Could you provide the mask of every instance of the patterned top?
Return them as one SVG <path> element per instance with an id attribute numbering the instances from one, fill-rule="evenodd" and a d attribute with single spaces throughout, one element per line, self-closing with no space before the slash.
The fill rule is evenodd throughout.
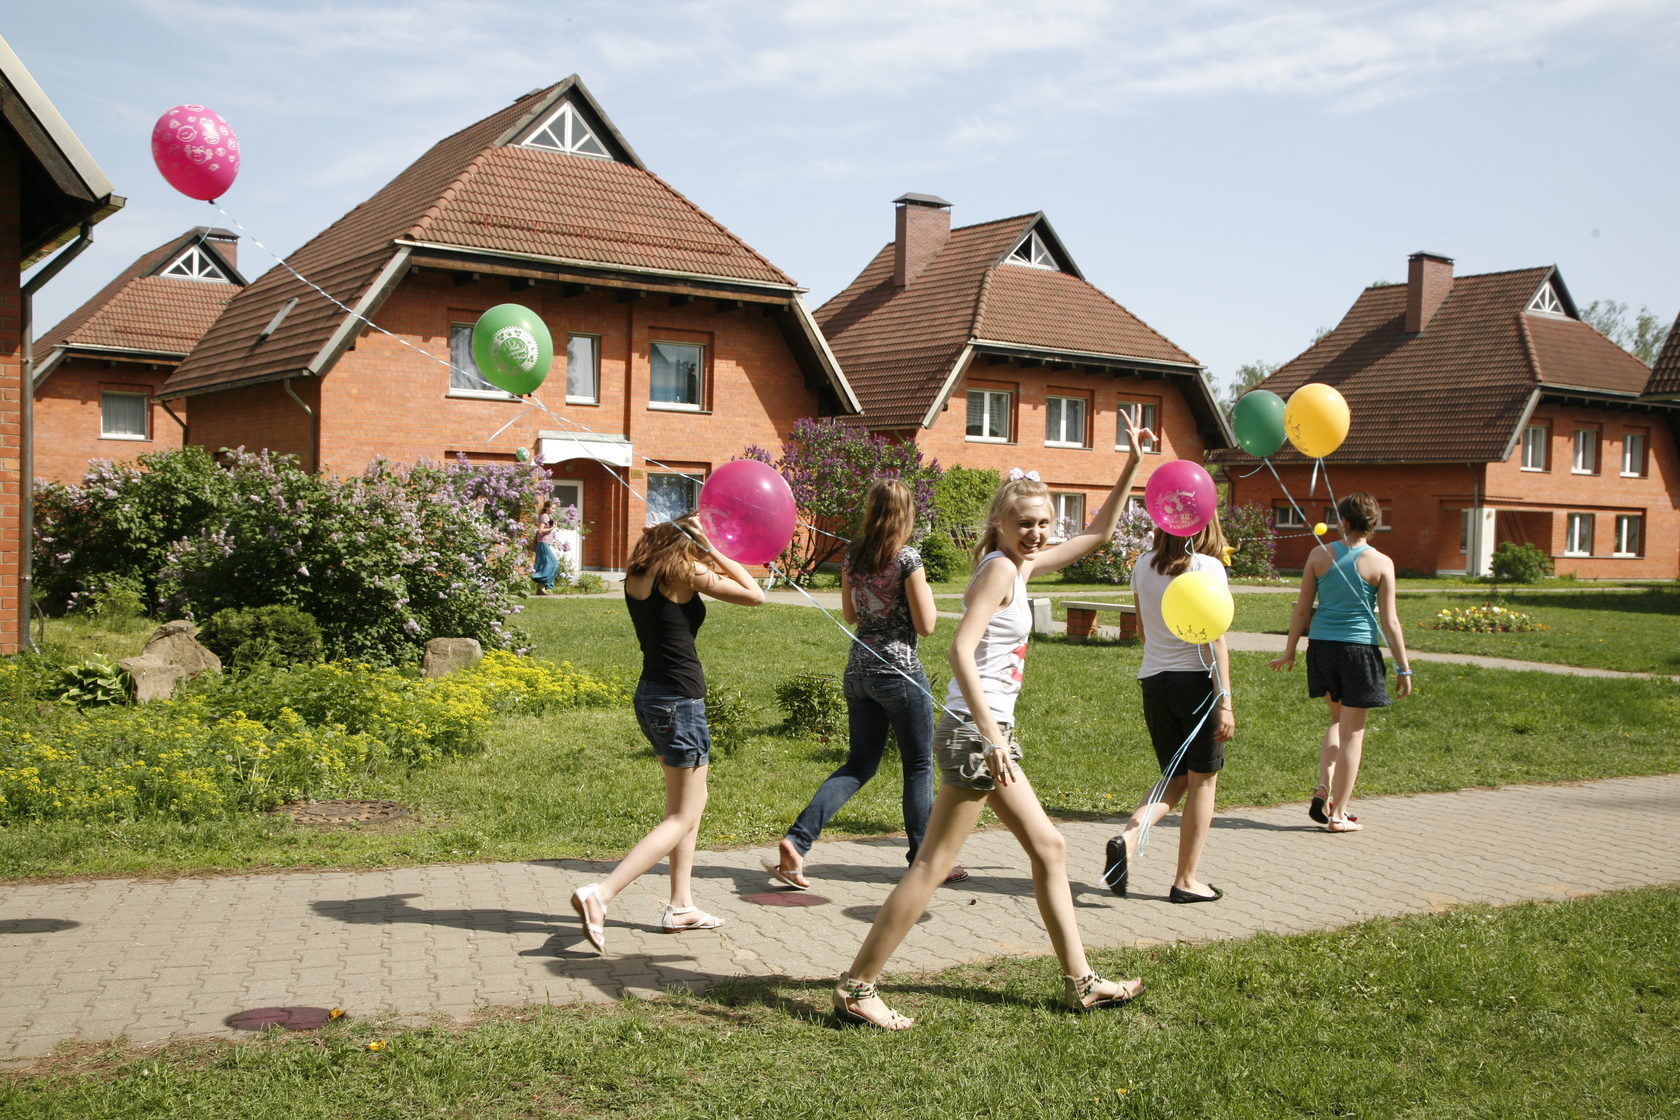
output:
<path id="1" fill-rule="evenodd" d="M 924 566 L 918 551 L 906 545 L 882 572 L 862 577 L 852 571 L 848 557 L 845 568 L 853 606 L 858 618 L 856 633 L 858 641 L 851 646 L 846 673 L 896 675 L 900 672 L 913 675 L 923 671 L 917 656 L 918 635 L 914 627 L 904 586 L 908 576 Z"/>

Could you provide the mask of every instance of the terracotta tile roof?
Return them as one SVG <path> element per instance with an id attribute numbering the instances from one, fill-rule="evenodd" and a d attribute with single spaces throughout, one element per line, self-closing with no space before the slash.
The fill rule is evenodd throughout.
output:
<path id="1" fill-rule="evenodd" d="M 36 351 L 42 355 L 57 347 L 125 351 L 149 357 L 182 358 L 193 348 L 245 281 L 217 255 L 217 260 L 230 272 L 231 281 L 202 280 L 156 275 L 196 241 L 201 241 L 208 230 L 201 227 L 177 237 L 140 256 L 87 301 L 35 341 Z M 213 246 L 205 245 L 206 251 L 215 254 Z"/>
<path id="2" fill-rule="evenodd" d="M 1303 383 L 1320 382 L 1332 385 L 1347 399 L 1352 417 L 1349 436 L 1333 457 L 1344 462 L 1485 462 L 1505 459 L 1536 391 L 1571 388 L 1634 396 L 1641 391 L 1647 375 L 1644 365 L 1580 320 L 1527 312 L 1529 300 L 1557 271 L 1552 267 L 1455 277 L 1450 292 L 1420 334 L 1405 334 L 1406 284 L 1366 288 L 1336 327 L 1262 384 L 1285 399 Z M 1302 459 L 1287 443 L 1274 457 L 1280 461 Z M 1233 450 L 1217 457 L 1237 461 L 1250 458 Z"/>
<path id="3" fill-rule="evenodd" d="M 902 290 L 893 286 L 894 243 L 885 245 L 851 284 L 816 311 L 816 317 L 864 408 L 863 422 L 879 429 L 920 425 L 966 345 L 978 339 L 1050 350 L 1197 367 L 1195 360 L 1082 278 L 1067 273 L 1000 263 L 1042 215 L 1030 214 L 953 229 L 938 255 Z"/>
<path id="4" fill-rule="evenodd" d="M 689 271 L 728 280 L 752 280 L 792 287 L 792 280 L 641 166 L 575 76 L 530 94 L 436 144 L 387 185 L 292 254 L 287 263 L 346 305 L 356 307 L 394 258 L 399 240 L 421 241 L 457 248 L 570 259 L 598 264 Z M 190 395 L 241 383 L 323 372 L 311 368 L 346 321 L 347 314 L 278 265 L 242 293 L 163 388 L 164 396 Z M 562 96 L 584 107 L 631 162 L 618 163 L 544 150 L 500 147 L 552 109 Z M 257 338 L 287 300 L 299 300 L 267 341 Z"/>
<path id="5" fill-rule="evenodd" d="M 1680 397 L 1680 316 L 1677 316 L 1675 324 L 1670 329 L 1665 344 L 1654 365 L 1647 386 L 1647 393 L 1652 396 L 1667 397 Z"/>

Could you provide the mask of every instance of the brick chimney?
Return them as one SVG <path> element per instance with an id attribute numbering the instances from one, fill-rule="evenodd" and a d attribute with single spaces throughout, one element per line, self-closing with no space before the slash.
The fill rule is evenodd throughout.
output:
<path id="1" fill-rule="evenodd" d="M 1419 251 L 1409 257 L 1405 330 L 1409 334 L 1418 334 L 1425 328 L 1451 290 L 1453 283 L 1453 259 L 1440 254 Z"/>
<path id="2" fill-rule="evenodd" d="M 936 196 L 908 193 L 894 200 L 896 209 L 893 282 L 895 287 L 904 288 L 918 276 L 946 244 L 950 233 L 950 202 Z"/>
<path id="3" fill-rule="evenodd" d="M 237 269 L 237 246 L 239 235 L 223 228 L 210 228 L 205 233 L 205 241 L 211 245 L 216 253 L 231 267 Z"/>

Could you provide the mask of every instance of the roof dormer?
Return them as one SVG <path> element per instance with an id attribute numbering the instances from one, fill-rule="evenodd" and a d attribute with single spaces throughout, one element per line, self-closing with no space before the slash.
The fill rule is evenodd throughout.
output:
<path id="1" fill-rule="evenodd" d="M 190 244 L 172 260 L 157 271 L 157 275 L 181 279 L 228 283 L 233 282 L 218 260 L 198 242 Z"/>
<path id="2" fill-rule="evenodd" d="M 1549 281 L 1540 287 L 1527 306 L 1526 311 L 1562 318 L 1571 317 L 1553 282 Z"/>
<path id="3" fill-rule="evenodd" d="M 1066 273 L 1076 276 L 1082 275 L 1043 215 L 1039 214 L 1009 252 L 1003 258 L 1000 263 Z"/>
<path id="4" fill-rule="evenodd" d="M 604 160 L 613 160 L 614 156 L 599 137 L 581 112 L 568 100 L 561 100 L 552 113 L 516 141 L 518 145 Z"/>

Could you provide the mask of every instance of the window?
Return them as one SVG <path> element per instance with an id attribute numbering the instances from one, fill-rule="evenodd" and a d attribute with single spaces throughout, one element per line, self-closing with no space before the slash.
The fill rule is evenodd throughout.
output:
<path id="1" fill-rule="evenodd" d="M 1567 518 L 1567 528 L 1565 554 L 1575 556 L 1588 556 L 1592 554 L 1593 540 L 1593 525 L 1594 515 L 1585 513 L 1568 513 Z"/>
<path id="2" fill-rule="evenodd" d="M 697 508 L 701 483 L 698 479 L 676 474 L 650 474 L 647 478 L 647 525 L 654 525 L 675 519 Z"/>
<path id="3" fill-rule="evenodd" d="M 1554 287 L 1549 281 L 1533 298 L 1528 306 L 1528 310 L 1541 313 L 1566 317 L 1567 313 Z"/>
<path id="4" fill-rule="evenodd" d="M 611 155 L 601 143 L 569 102 L 562 102 L 560 108 L 546 121 L 526 136 L 522 143 L 526 146 L 541 148 L 601 159 L 611 159 Z"/>
<path id="5" fill-rule="evenodd" d="M 1373 532 L 1387 532 L 1392 530 L 1392 509 L 1390 505 L 1379 505 L 1379 524 Z M 1324 506 L 1323 511 L 1323 522 L 1327 527 L 1327 540 L 1329 532 L 1339 532 L 1339 521 L 1336 508 L 1332 506 Z"/>
<path id="6" fill-rule="evenodd" d="M 1616 519 L 1616 534 L 1614 554 L 1623 557 L 1636 557 L 1642 555 L 1643 515 L 1618 515 Z"/>
<path id="7" fill-rule="evenodd" d="M 1057 539 L 1065 539 L 1078 533 L 1085 527 L 1085 495 L 1078 493 L 1052 493 L 1055 521 L 1053 532 Z"/>
<path id="8" fill-rule="evenodd" d="M 1116 450 L 1130 450 L 1126 429 L 1123 417 L 1141 415 L 1140 426 L 1148 429 L 1158 437 L 1158 405 L 1154 403 L 1122 400 L 1119 403 L 1119 412 L 1124 415 L 1117 419 Z M 1159 447 L 1158 439 L 1146 439 L 1141 452 L 1150 453 L 1158 451 Z"/>
<path id="9" fill-rule="evenodd" d="M 472 352 L 472 325 L 452 324 L 450 330 L 450 356 L 449 395 L 511 400 L 515 398 L 485 381 L 479 376 Z"/>
<path id="10" fill-rule="evenodd" d="M 149 438 L 148 429 L 149 397 L 145 394 L 117 392 L 104 392 L 101 396 L 101 438 L 116 439 L 145 440 Z"/>
<path id="11" fill-rule="evenodd" d="M 1598 474 L 1599 432 L 1595 429 L 1577 429 L 1574 434 L 1572 472 L 1579 474 Z"/>
<path id="12" fill-rule="evenodd" d="M 967 395 L 967 419 L 966 434 L 968 439 L 1007 442 L 1010 438 L 1010 408 L 1011 394 L 1007 392 L 986 390 L 970 390 Z"/>
<path id="13" fill-rule="evenodd" d="M 650 353 L 650 403 L 662 407 L 699 410 L 702 406 L 702 383 L 704 348 L 698 345 L 666 342 L 652 342 Z"/>
<path id="14" fill-rule="evenodd" d="M 568 403 L 598 403 L 598 360 L 599 340 L 596 336 L 572 334 L 568 338 L 566 356 L 566 398 Z"/>
<path id="15" fill-rule="evenodd" d="M 1471 535 L 1472 524 L 1476 514 L 1475 510 L 1467 508 L 1461 511 L 1460 536 L 1458 552 L 1468 555 Z"/>
<path id="16" fill-rule="evenodd" d="M 1046 430 L 1045 441 L 1047 445 L 1085 447 L 1085 428 L 1086 402 L 1083 398 L 1051 397 L 1046 398 Z"/>
<path id="17" fill-rule="evenodd" d="M 1057 263 L 1038 233 L 1033 230 L 1019 243 L 1007 259 L 1007 263 L 1027 265 L 1052 270 L 1058 270 Z"/>
<path id="18" fill-rule="evenodd" d="M 161 270 L 160 275 L 187 279 L 228 282 L 228 278 L 202 250 L 196 245 L 190 248 L 167 267 Z"/>
<path id="19" fill-rule="evenodd" d="M 1545 424 L 1537 424 L 1525 426 L 1522 442 L 1522 456 L 1521 469 L 1531 471 L 1549 471 L 1549 458 L 1550 426 Z"/>
<path id="20" fill-rule="evenodd" d="M 1292 504 L 1286 502 L 1273 502 L 1273 518 L 1275 530 L 1303 530 L 1307 527 L 1304 517 Z"/>
<path id="21" fill-rule="evenodd" d="M 1623 440 L 1621 474 L 1625 477 L 1644 477 L 1647 473 L 1645 449 L 1646 445 L 1646 434 L 1642 431 L 1630 431 L 1624 433 Z"/>

